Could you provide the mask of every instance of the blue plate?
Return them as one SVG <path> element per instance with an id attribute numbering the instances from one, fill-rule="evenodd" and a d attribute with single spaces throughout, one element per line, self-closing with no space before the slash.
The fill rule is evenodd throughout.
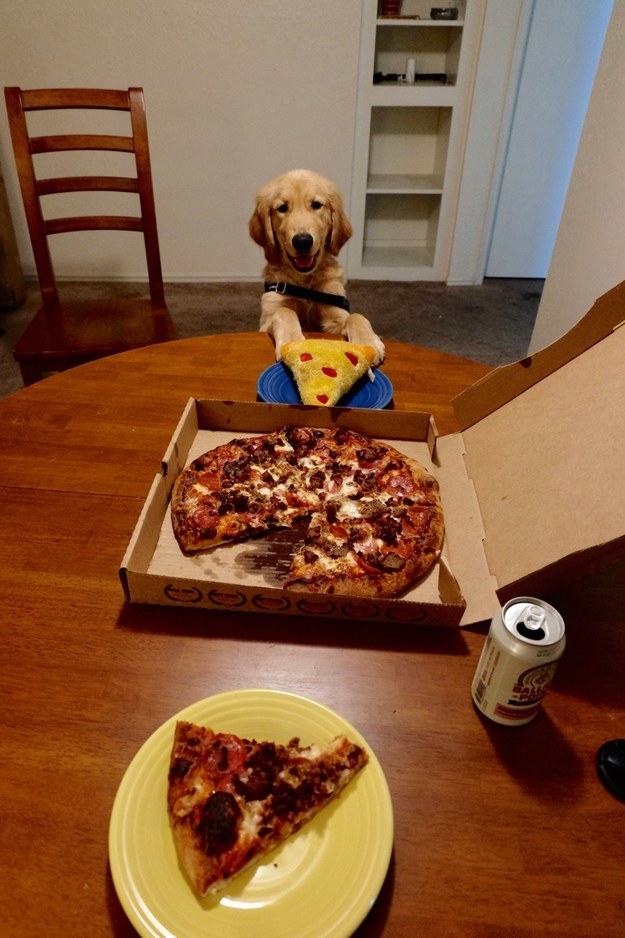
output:
<path id="1" fill-rule="evenodd" d="M 373 381 L 366 375 L 361 378 L 339 402 L 336 406 L 375 409 L 381 409 L 389 404 L 393 396 L 393 387 L 387 376 L 379 370 L 373 370 Z M 297 386 L 291 372 L 283 362 L 277 362 L 263 371 L 258 379 L 257 386 L 258 395 L 264 402 L 273 403 L 296 404 L 301 403 Z"/>

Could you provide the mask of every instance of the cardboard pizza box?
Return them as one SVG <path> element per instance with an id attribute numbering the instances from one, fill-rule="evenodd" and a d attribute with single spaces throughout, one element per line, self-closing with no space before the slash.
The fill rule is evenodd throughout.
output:
<path id="1" fill-rule="evenodd" d="M 454 626 L 480 622 L 491 617 L 504 601 L 515 595 L 546 595 L 580 573 L 625 553 L 625 487 L 621 480 L 625 443 L 625 283 L 606 294 L 574 328 L 554 344 L 527 359 L 495 370 L 453 401 L 461 432 L 439 437 L 431 415 L 405 412 L 190 400 L 175 431 L 119 570 L 126 595 L 130 601 L 283 614 L 309 615 L 399 623 Z M 217 549 L 194 558 L 183 557 L 172 537 L 168 499 L 176 475 L 193 456 L 238 435 L 270 431 L 286 424 L 329 426 L 339 423 L 389 442 L 426 465 L 439 478 L 446 525 L 445 553 L 439 564 L 416 587 L 398 599 L 362 602 L 348 598 L 289 593 L 279 587 L 279 573 L 293 545 L 280 537 Z"/>
<path id="2" fill-rule="evenodd" d="M 338 424 L 390 443 L 437 474 L 433 458 L 438 433 L 430 414 L 389 411 L 190 399 L 163 458 L 161 471 L 154 481 L 119 572 L 127 598 L 131 601 L 281 615 L 301 615 L 397 623 L 425 622 L 435 625 L 458 626 L 467 604 L 450 567 L 446 547 L 440 560 L 416 585 L 397 599 L 364 600 L 353 597 L 288 592 L 281 584 L 295 545 L 301 539 L 302 530 L 281 531 L 258 539 L 225 545 L 187 557 L 182 553 L 173 534 L 170 515 L 170 493 L 178 473 L 196 456 L 236 437 L 268 432 L 289 425 L 331 427 Z"/>

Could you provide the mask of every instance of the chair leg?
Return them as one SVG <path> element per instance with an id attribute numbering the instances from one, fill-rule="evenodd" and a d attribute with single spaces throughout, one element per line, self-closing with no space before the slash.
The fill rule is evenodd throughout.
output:
<path id="1" fill-rule="evenodd" d="M 20 362 L 19 365 L 22 376 L 22 379 L 25 387 L 35 383 L 43 378 L 43 372 L 37 366 Z"/>

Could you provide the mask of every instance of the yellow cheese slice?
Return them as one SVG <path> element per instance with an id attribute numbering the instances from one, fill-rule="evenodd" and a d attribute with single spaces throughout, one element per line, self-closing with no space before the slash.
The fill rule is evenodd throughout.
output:
<path id="1" fill-rule="evenodd" d="M 293 374 L 302 403 L 316 405 L 331 406 L 337 403 L 371 367 L 375 357 L 375 348 L 332 339 L 304 339 L 283 345 L 280 351 L 283 360 Z"/>

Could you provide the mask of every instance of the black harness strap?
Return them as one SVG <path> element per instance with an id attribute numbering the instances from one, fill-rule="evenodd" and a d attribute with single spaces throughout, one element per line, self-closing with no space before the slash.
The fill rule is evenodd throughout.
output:
<path id="1" fill-rule="evenodd" d="M 264 287 L 264 292 L 275 292 L 282 295 L 286 295 L 309 300 L 327 305 L 339 307 L 349 312 L 350 306 L 347 298 L 341 295 L 326 293 L 300 287 L 281 281 L 280 282 L 270 283 L 265 282 Z"/>

